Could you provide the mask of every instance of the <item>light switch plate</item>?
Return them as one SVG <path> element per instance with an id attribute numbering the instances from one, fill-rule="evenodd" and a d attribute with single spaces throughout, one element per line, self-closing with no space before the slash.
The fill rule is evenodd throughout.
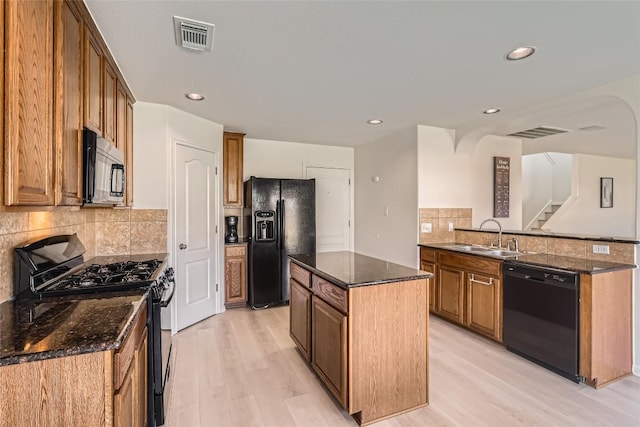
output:
<path id="1" fill-rule="evenodd" d="M 428 223 L 424 222 L 426 223 L 421 223 L 421 233 L 431 233 L 432 231 L 432 223 Z"/>
<path id="2" fill-rule="evenodd" d="M 450 231 L 450 232 L 454 231 L 454 223 L 450 222 L 448 224 L 448 231 Z"/>
<path id="3" fill-rule="evenodd" d="M 593 253 L 598 254 L 609 254 L 609 245 L 593 245 Z"/>

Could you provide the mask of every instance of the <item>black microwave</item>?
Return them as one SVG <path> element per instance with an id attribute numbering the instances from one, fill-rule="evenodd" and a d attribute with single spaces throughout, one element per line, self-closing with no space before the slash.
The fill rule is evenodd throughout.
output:
<path id="1" fill-rule="evenodd" d="M 111 143 L 98 135 L 93 131 L 85 128 L 83 132 L 83 206 L 122 205 L 124 200 L 125 184 L 124 154 Z"/>

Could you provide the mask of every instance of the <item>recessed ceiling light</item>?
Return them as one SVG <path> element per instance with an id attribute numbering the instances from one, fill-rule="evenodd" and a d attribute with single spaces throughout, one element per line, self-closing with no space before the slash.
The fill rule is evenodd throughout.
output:
<path id="1" fill-rule="evenodd" d="M 370 124 L 374 125 L 383 123 L 383 120 L 377 119 L 370 119 L 372 120 L 368 120 L 367 123 Z"/>
<path id="2" fill-rule="evenodd" d="M 483 111 L 483 114 L 493 114 L 497 113 L 501 111 L 501 109 L 497 108 L 490 108 Z"/>
<path id="3" fill-rule="evenodd" d="M 524 59 L 534 54 L 535 51 L 535 47 L 529 46 L 519 47 L 509 52 L 505 57 L 508 60 L 519 60 Z"/>
<path id="4" fill-rule="evenodd" d="M 185 95 L 188 99 L 196 101 L 200 101 L 205 99 L 205 98 L 202 94 L 196 93 L 186 93 Z"/>

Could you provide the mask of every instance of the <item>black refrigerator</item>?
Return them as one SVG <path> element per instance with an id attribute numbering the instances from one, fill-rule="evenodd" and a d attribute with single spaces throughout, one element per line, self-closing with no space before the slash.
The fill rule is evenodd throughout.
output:
<path id="1" fill-rule="evenodd" d="M 269 306 L 286 304 L 289 300 L 289 265 L 288 254 L 303 253 L 315 253 L 316 247 L 315 196 L 315 180 L 259 178 L 252 177 L 244 183 L 245 199 L 244 227 L 249 237 L 249 278 L 249 303 L 252 308 L 265 308 Z"/>

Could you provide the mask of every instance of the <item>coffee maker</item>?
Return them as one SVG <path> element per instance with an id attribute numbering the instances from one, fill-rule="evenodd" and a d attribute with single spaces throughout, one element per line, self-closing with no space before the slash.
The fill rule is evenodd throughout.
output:
<path id="1" fill-rule="evenodd" d="M 226 216 L 225 219 L 226 226 L 225 243 L 237 243 L 238 241 L 237 227 L 238 221 L 238 216 Z"/>

